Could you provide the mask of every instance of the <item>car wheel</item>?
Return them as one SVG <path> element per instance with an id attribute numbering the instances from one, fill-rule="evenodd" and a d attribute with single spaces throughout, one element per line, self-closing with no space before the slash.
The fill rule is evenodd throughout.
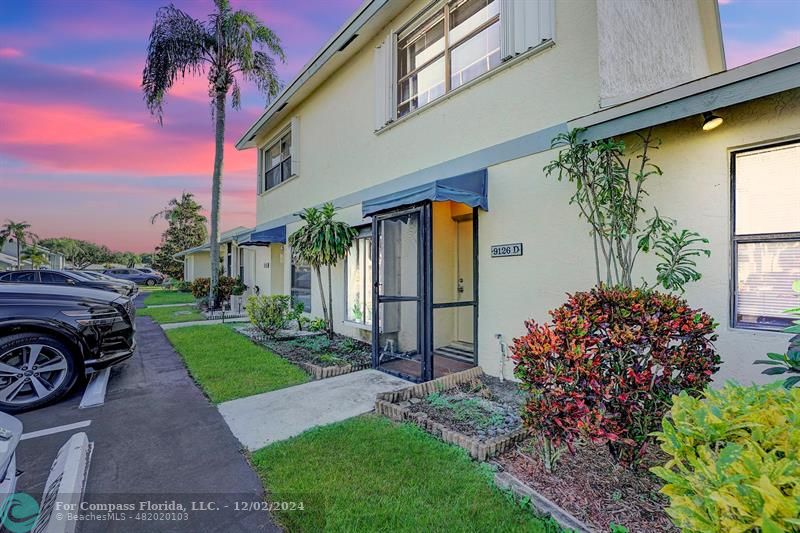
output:
<path id="1" fill-rule="evenodd" d="M 76 382 L 79 373 L 74 351 L 56 338 L 41 333 L 24 333 L 0 337 L 0 411 L 14 413 L 33 409 L 54 402 L 66 394 Z"/>
<path id="2" fill-rule="evenodd" d="M 146 284 L 148 286 L 154 286 L 156 284 L 155 280 L 151 279 L 147 279 Z"/>

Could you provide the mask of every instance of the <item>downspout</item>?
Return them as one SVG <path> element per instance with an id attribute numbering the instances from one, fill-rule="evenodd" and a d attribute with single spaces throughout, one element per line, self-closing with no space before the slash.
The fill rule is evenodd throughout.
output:
<path id="1" fill-rule="evenodd" d="M 500 376 L 499 378 L 501 382 L 505 382 L 505 363 L 508 358 L 507 351 L 507 345 L 504 340 L 503 333 L 496 333 L 495 337 L 498 341 L 501 356 L 500 363 Z"/>

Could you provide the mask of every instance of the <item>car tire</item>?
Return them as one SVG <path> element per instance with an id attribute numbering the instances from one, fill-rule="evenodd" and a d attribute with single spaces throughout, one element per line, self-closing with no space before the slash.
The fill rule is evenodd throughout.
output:
<path id="1" fill-rule="evenodd" d="M 0 337 L 0 361 L 4 366 L 0 367 L 0 411 L 8 413 L 17 413 L 34 409 L 57 401 L 70 391 L 77 381 L 81 369 L 74 349 L 58 339 L 49 335 L 38 333 L 23 333 Z M 25 349 L 31 346 L 41 346 L 38 361 L 45 360 L 38 366 L 58 366 L 58 369 L 41 376 L 37 373 L 20 377 L 8 373 L 9 367 L 22 370 L 22 366 L 14 363 L 31 352 Z M 34 390 L 33 381 L 34 377 L 43 378 L 47 392 L 36 399 L 30 397 L 38 394 Z M 7 399 L 14 391 L 8 389 L 21 379 L 25 381 L 20 387 L 21 391 L 13 397 L 18 399 L 18 394 L 24 394 L 25 398 L 16 401 Z M 38 379 L 37 383 L 41 388 L 43 379 Z M 53 389 L 47 390 L 47 385 L 53 385 Z M 33 371 L 27 368 L 24 372 Z M 48 379 L 57 383 L 51 384 Z"/>
<path id="2" fill-rule="evenodd" d="M 145 283 L 146 283 L 147 286 L 151 286 L 151 287 L 156 285 L 156 284 L 155 280 L 151 279 L 147 279 Z"/>

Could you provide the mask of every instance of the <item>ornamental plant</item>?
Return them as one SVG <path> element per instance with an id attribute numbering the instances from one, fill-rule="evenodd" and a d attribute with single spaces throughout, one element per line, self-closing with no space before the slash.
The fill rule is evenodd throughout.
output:
<path id="1" fill-rule="evenodd" d="M 288 316 L 290 311 L 291 297 L 286 295 L 273 295 L 269 296 L 263 295 L 253 295 L 248 298 L 246 308 L 250 320 L 254 327 L 255 327 L 268 338 L 274 338 L 281 329 L 285 329 L 288 321 Z"/>
<path id="2" fill-rule="evenodd" d="M 561 148 L 556 159 L 544 167 L 547 176 L 555 176 L 559 181 L 566 180 L 574 185 L 574 192 L 569 202 L 578 208 L 579 214 L 589 225 L 593 243 L 597 284 L 620 285 L 629 288 L 634 286 L 633 272 L 635 264 L 641 253 L 653 252 L 657 259 L 655 283 L 669 291 L 683 293 L 685 284 L 701 279 L 701 274 L 697 269 L 697 258 L 710 255 L 710 251 L 704 247 L 710 242 L 696 232 L 685 229 L 677 230 L 677 221 L 660 215 L 655 206 L 649 211 L 645 208 L 648 181 L 661 176 L 663 172 L 650 158 L 650 151 L 658 149 L 660 141 L 652 137 L 650 130 L 633 134 L 637 145 L 633 147 L 618 139 L 588 140 L 583 137 L 584 130 L 576 129 L 556 136 L 552 142 L 552 148 Z"/>
<path id="3" fill-rule="evenodd" d="M 701 399 L 684 392 L 674 398 L 670 417 L 663 420 L 662 429 L 657 435 L 662 450 L 671 457 L 664 467 L 655 467 L 650 470 L 668 483 L 660 491 L 670 498 L 670 505 L 666 510 L 676 526 L 687 532 L 783 532 L 800 530 L 800 388 L 786 389 L 777 384 L 745 387 L 730 383 L 720 390 L 707 389 Z"/>
<path id="4" fill-rule="evenodd" d="M 194 297 L 199 300 L 204 298 L 208 295 L 210 288 L 210 278 L 203 277 L 199 277 L 192 281 L 190 287 L 191 292 Z"/>
<path id="5" fill-rule="evenodd" d="M 539 324 L 532 320 L 526 322 L 527 334 L 514 340 L 511 350 L 515 364 L 515 375 L 530 393 L 523 417 L 527 425 L 541 433 L 557 447 L 564 444 L 572 450 L 576 439 L 588 439 L 597 443 L 607 443 L 614 459 L 624 464 L 635 466 L 651 440 L 650 434 L 659 428 L 661 418 L 671 405 L 671 397 L 683 391 L 697 395 L 719 368 L 720 359 L 713 345 L 715 323 L 708 314 L 691 308 L 679 297 L 646 289 L 612 288 L 601 286 L 586 292 L 578 292 L 570 296 L 566 304 L 550 312 L 553 324 Z"/>

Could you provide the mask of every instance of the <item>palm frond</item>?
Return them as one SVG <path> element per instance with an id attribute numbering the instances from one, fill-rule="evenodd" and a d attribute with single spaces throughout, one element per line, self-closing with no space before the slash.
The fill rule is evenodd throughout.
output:
<path id="1" fill-rule="evenodd" d="M 142 87 L 146 104 L 151 113 L 162 123 L 164 97 L 177 79 L 192 75 L 200 75 L 204 73 L 206 64 L 211 58 L 208 46 L 209 35 L 204 25 L 181 10 L 171 5 L 159 9 L 150 35 L 146 61 L 142 76 Z"/>

